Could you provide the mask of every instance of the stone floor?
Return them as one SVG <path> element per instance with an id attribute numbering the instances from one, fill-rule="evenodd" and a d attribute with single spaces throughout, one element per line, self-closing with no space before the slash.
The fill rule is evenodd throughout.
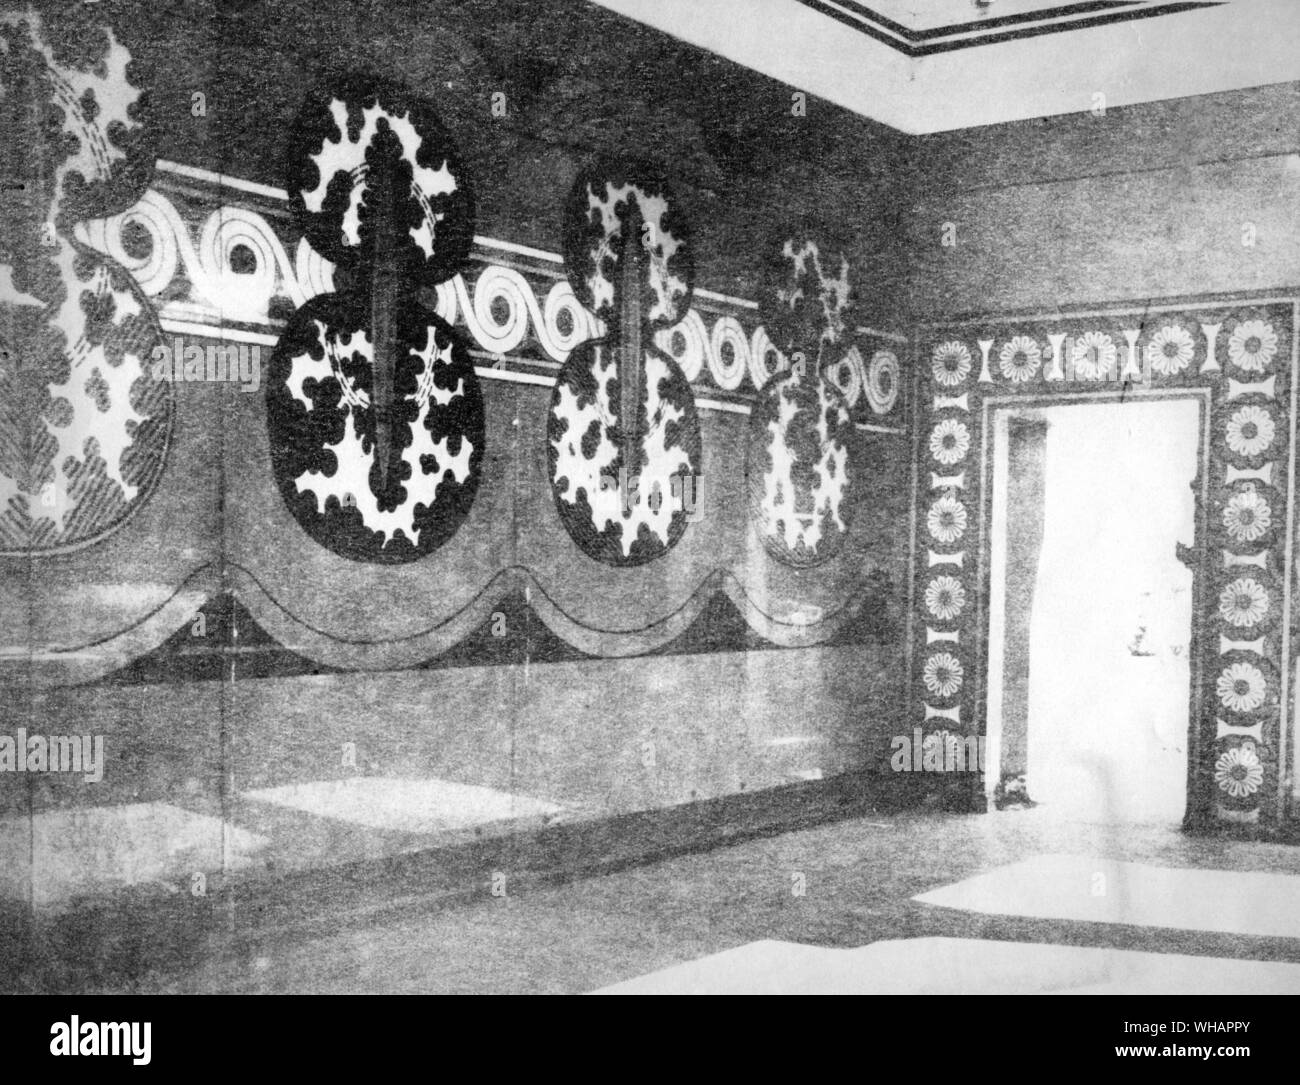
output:
<path id="1" fill-rule="evenodd" d="M 772 941 L 819 947 L 861 947 L 888 940 L 941 938 L 1094 947 L 1242 960 L 1300 963 L 1300 938 L 1225 930 L 1195 930 L 1158 926 L 1146 912 L 1129 925 L 1122 910 L 1099 913 L 1099 920 L 991 914 L 918 902 L 913 897 L 1038 856 L 1072 856 L 1155 867 L 1281 875 L 1269 881 L 1272 896 L 1293 892 L 1300 913 L 1300 847 L 1185 835 L 1175 825 L 1102 825 L 1060 820 L 1040 808 L 985 815 L 904 814 L 849 820 L 556 885 L 532 886 L 494 898 L 487 888 L 475 899 L 394 913 L 340 914 L 331 930 L 300 936 L 268 935 L 172 976 L 154 978 L 138 989 L 183 992 L 589 992 L 755 942 Z M 1277 988 L 1277 972 L 1260 990 Z"/>

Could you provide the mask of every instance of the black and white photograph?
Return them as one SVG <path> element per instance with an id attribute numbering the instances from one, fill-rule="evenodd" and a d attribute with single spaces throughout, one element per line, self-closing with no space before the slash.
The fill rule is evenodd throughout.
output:
<path id="1" fill-rule="evenodd" d="M 162 1006 L 183 1017 L 194 996 L 527 995 L 1122 995 L 1075 1039 L 1103 1061 L 1251 1059 L 1271 1042 L 1257 996 L 1300 994 L 1300 563 L 1296 501 L 1300 323 L 1300 4 L 1293 0 L 177 0 L 0 0 L 0 993 L 47 1009 L 23 1040 L 41 1057 L 98 1056 L 165 1068 Z M 1004 1011 L 891 1000 L 884 1013 L 991 1015 L 971 1036 L 1005 1030 Z M 265 999 L 220 1002 L 254 1019 Z"/>

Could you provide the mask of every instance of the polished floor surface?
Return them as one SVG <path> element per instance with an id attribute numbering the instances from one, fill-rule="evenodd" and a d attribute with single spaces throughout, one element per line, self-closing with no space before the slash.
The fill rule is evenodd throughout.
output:
<path id="1" fill-rule="evenodd" d="M 1030 858 L 918 896 L 922 903 L 987 913 L 1300 939 L 1300 882 L 1293 874 L 1176 868 L 1076 855 L 1043 855 Z"/>
<path id="2" fill-rule="evenodd" d="M 1034 943 L 952 938 L 918 938 L 882 941 L 857 949 L 832 949 L 771 941 L 757 942 L 601 989 L 600 994 L 1108 994 L 1294 994 L 1300 991 L 1300 965 Z"/>
<path id="3" fill-rule="evenodd" d="M 1214 873 L 1214 885 L 1263 886 L 1269 911 L 1289 895 L 1300 911 L 1300 847 L 1186 835 L 1173 825 L 1103 825 L 1060 820 L 1039 809 L 984 815 L 878 815 L 792 832 L 562 884 L 531 882 L 510 873 L 469 900 L 405 902 L 400 908 L 334 916 L 325 930 L 247 934 L 239 913 L 232 914 L 226 952 L 176 974 L 146 976 L 135 989 L 173 991 L 590 992 L 647 977 L 733 950 L 758 963 L 751 975 L 724 968 L 724 974 L 747 989 L 817 987 L 815 962 L 838 960 L 816 950 L 850 950 L 867 963 L 930 954 L 951 979 L 953 954 L 973 963 L 965 974 L 972 987 L 996 981 L 999 989 L 1179 990 L 1196 974 L 1236 990 L 1300 990 L 1295 969 L 1258 969 L 1251 961 L 1300 965 L 1300 938 L 1258 930 L 1249 893 L 1218 892 L 1194 928 L 1187 926 L 1186 903 L 1175 897 L 1088 915 L 1038 915 L 1024 902 L 995 914 L 971 907 L 980 897 L 929 904 L 915 898 L 1048 856 L 1079 856 L 1103 872 L 1118 862 L 1161 870 Z M 880 983 L 878 963 L 847 984 Z M 1097 955 L 1062 953 L 1072 947 L 1123 952 Z M 847 974 L 839 964 L 828 967 L 828 986 Z M 790 963 L 785 980 L 774 974 L 770 961 Z M 689 986 L 690 968 L 667 983 Z M 1029 885 L 1021 901 L 1031 901 L 1042 888 Z"/>

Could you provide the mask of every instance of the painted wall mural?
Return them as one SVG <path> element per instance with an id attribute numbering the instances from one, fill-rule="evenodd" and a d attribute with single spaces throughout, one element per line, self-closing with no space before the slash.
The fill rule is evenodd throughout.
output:
<path id="1" fill-rule="evenodd" d="M 695 287 L 681 320 L 652 332 L 662 351 L 680 362 L 721 477 L 698 521 L 665 558 L 637 567 L 595 562 L 574 545 L 557 515 L 544 449 L 555 375 L 580 342 L 606 334 L 603 322 L 577 300 L 559 254 L 475 235 L 465 270 L 421 294 L 421 300 L 460 334 L 483 392 L 487 454 L 468 519 L 426 560 L 384 561 L 372 547 L 357 559 L 316 541 L 291 512 L 273 468 L 270 395 L 245 395 L 257 382 L 211 382 L 202 364 L 181 384 L 180 354 L 241 350 L 272 386 L 270 355 L 292 319 L 316 299 L 357 289 L 358 271 L 326 259 L 306 239 L 283 189 L 162 160 L 148 189 L 126 211 L 76 224 L 76 239 L 124 265 L 158 313 L 166 345 L 175 353 L 176 434 L 162 480 L 169 502 L 188 501 L 199 515 L 171 517 L 156 508 L 107 546 L 90 547 L 75 557 L 79 582 L 104 585 L 102 606 L 70 601 L 43 608 L 49 654 L 27 668 L 41 687 L 94 680 L 153 652 L 189 626 L 203 601 L 230 595 L 270 639 L 314 666 L 348 670 L 421 666 L 447 658 L 500 612 L 528 614 L 509 628 L 529 631 L 523 658 L 600 657 L 877 643 L 901 617 L 894 596 L 903 571 L 900 556 L 885 571 L 877 558 L 886 527 L 862 525 L 841 555 L 808 578 L 783 563 L 752 562 L 743 438 L 757 391 L 788 366 L 759 322 L 756 303 Z M 161 540 L 167 565 L 147 594 L 112 592 L 147 538 Z M 902 394 L 885 416 L 874 412 L 859 380 L 855 402 L 845 395 L 855 428 L 878 427 L 891 442 L 903 437 Z M 870 332 L 855 339 L 861 358 L 902 351 L 902 337 Z M 302 390 L 332 412 L 344 396 L 304 377 Z M 863 500 L 902 501 L 900 476 L 876 483 Z M 358 610 L 357 600 L 380 594 L 384 609 Z M 542 651 L 541 641 L 551 633 L 565 647 Z M 217 540 L 208 526 L 219 518 L 227 527 Z M 286 391 L 281 394 L 306 416 L 305 406 Z M 176 675 L 173 663 L 161 663 L 159 675 Z M 224 447 L 225 475 L 212 452 Z"/>
<path id="2" fill-rule="evenodd" d="M 991 317 L 925 328 L 917 338 L 917 511 L 911 671 L 917 715 L 926 732 L 985 733 L 991 488 L 991 411 L 993 407 L 1200 394 L 1207 404 L 1197 501 L 1198 535 L 1193 550 L 1180 555 L 1194 573 L 1189 823 L 1276 822 L 1285 816 L 1289 722 L 1292 494 L 1296 381 L 1296 300 L 1285 296 L 1175 301 L 1150 307 L 1010 318 Z"/>
<path id="3" fill-rule="evenodd" d="M 319 542 L 345 557 L 383 563 L 410 562 L 435 550 L 461 526 L 475 495 L 484 448 L 483 402 L 467 345 L 449 323 L 419 302 L 419 288 L 448 280 L 465 264 L 472 240 L 474 202 L 454 145 L 429 107 L 391 88 L 357 86 L 308 99 L 293 134 L 287 191 L 307 241 L 348 284 L 310 300 L 290 319 L 271 359 L 266 392 L 273 466 L 284 500 L 305 530 Z"/>
<path id="4" fill-rule="evenodd" d="M 607 331 L 602 338 L 583 343 L 570 354 L 556 380 L 547 437 L 551 484 L 560 518 L 575 543 L 589 556 L 611 565 L 639 565 L 663 555 L 680 540 L 695 513 L 704 469 L 699 422 L 690 383 L 674 358 L 655 343 L 655 333 L 678 324 L 689 310 L 694 281 L 694 263 L 688 229 L 666 183 L 637 170 L 602 165 L 589 167 L 577 176 L 566 210 L 565 264 L 575 295 Z"/>
<path id="5" fill-rule="evenodd" d="M 127 211 L 77 224 L 77 239 L 126 267 L 158 309 L 165 329 L 178 332 L 219 331 L 228 341 L 274 345 L 289 314 L 315 296 L 335 290 L 335 266 L 308 243 L 294 221 L 285 217 L 288 194 L 261 184 L 160 160 L 153 185 Z M 562 268 L 563 256 L 489 237 L 475 236 L 466 269 L 435 287 L 435 313 L 465 333 L 483 379 L 511 380 L 514 374 L 547 375 L 547 383 L 577 345 L 604 334 L 603 324 L 577 298 Z M 695 287 L 689 307 L 676 325 L 653 332 L 654 344 L 674 359 L 692 385 L 701 411 L 745 405 L 790 363 L 759 322 L 758 303 Z M 858 334 L 845 356 L 825 370 L 847 399 L 854 421 L 901 431 L 905 424 L 898 358 L 900 336 Z"/>
<path id="6" fill-rule="evenodd" d="M 819 230 L 802 230 L 779 236 L 767 258 L 760 293 L 760 313 L 779 350 L 793 361 L 787 373 L 768 383 L 750 416 L 747 460 L 751 521 L 771 557 L 798 568 L 820 564 L 837 554 L 846 538 L 854 505 L 852 453 L 856 437 L 843 384 L 865 395 L 874 412 L 881 405 L 888 410 L 897 394 L 897 367 L 878 357 L 871 375 L 861 373 L 861 356 L 852 341 L 857 323 L 849 260 L 840 248 L 829 245 Z"/>
<path id="7" fill-rule="evenodd" d="M 7 140 L 0 218 L 7 224 L 0 254 L 0 554 L 38 554 L 78 547 L 110 534 L 149 498 L 163 469 L 172 429 L 173 407 L 170 386 L 153 378 L 148 363 L 162 336 L 152 304 L 120 264 L 73 236 L 77 224 L 93 216 L 112 215 L 134 205 L 146 188 L 154 162 L 141 90 L 132 80 L 132 57 L 108 30 L 76 11 L 50 19 L 30 11 L 0 14 L 0 103 Z"/>
<path id="8" fill-rule="evenodd" d="M 753 557 L 743 435 L 757 394 L 782 377 L 791 365 L 761 325 L 756 302 L 696 288 L 689 233 L 669 189 L 648 172 L 588 174 L 563 255 L 473 233 L 475 207 L 460 159 L 437 118 L 420 99 L 385 84 L 335 83 L 308 97 L 290 133 L 285 188 L 154 158 L 142 138 L 150 70 L 80 8 L 82 41 L 74 59 L 50 45 L 27 56 L 6 49 L 6 108 L 28 110 L 32 87 L 70 86 L 45 128 L 87 126 L 85 169 L 55 173 L 63 187 L 30 215 L 80 284 L 88 274 L 111 289 L 78 293 L 89 330 L 104 312 L 122 327 L 101 340 L 87 332 L 65 371 L 51 361 L 37 382 L 25 359 L 0 358 L 0 378 L 27 381 L 49 401 L 10 394 L 35 430 L 69 429 L 69 447 L 52 450 L 47 477 L 21 477 L 26 439 L 0 442 L 7 469 L 4 514 L 20 516 L 46 498 L 83 500 L 58 536 L 60 509 L 37 519 L 40 537 L 17 524 L 7 554 L 26 556 L 35 547 L 78 550 L 32 578 L 10 579 L 2 646 L 22 645 L 26 682 L 45 687 L 88 682 L 147 656 L 186 630 L 206 599 L 240 605 L 269 640 L 314 666 L 355 670 L 429 666 L 451 660 L 500 610 L 525 638 L 503 657 L 553 660 L 875 643 L 899 617 L 894 592 L 902 561 L 883 525 L 857 533 L 842 559 L 807 577 Z M 658 441 L 671 463 L 665 503 L 593 549 L 569 544 L 584 533 L 553 514 L 564 508 L 542 450 L 552 438 L 552 390 L 567 386 L 575 410 L 596 410 L 574 452 L 585 460 L 598 434 L 617 456 L 598 471 L 595 492 L 622 503 L 642 487 Z M 880 332 L 858 337 L 818 382 L 811 426 L 876 426 L 903 435 L 894 351 L 901 339 Z M 45 320 L 71 295 L 45 298 L 40 251 L 25 264 L 17 246 L 0 303 L 11 318 Z M 102 473 L 99 497 L 74 476 L 65 496 L 48 481 L 79 470 Z M 638 381 L 616 379 L 623 349 L 641 339 Z M 705 437 L 721 482 L 705 508 Z M 6 17 L 10 34 L 41 26 Z M 40 600 L 35 623 L 22 592 Z"/>

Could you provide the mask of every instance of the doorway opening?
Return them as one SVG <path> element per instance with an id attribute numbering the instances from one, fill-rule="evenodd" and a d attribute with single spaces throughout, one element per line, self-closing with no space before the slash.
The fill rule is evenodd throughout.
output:
<path id="1" fill-rule="evenodd" d="M 986 792 L 996 807 L 1035 805 L 1074 819 L 1109 822 L 1179 822 L 1187 806 L 1193 576 L 1178 550 L 1195 544 L 1195 489 L 1200 451 L 1201 403 L 1195 397 L 1006 407 L 992 411 L 993 438 Z"/>

